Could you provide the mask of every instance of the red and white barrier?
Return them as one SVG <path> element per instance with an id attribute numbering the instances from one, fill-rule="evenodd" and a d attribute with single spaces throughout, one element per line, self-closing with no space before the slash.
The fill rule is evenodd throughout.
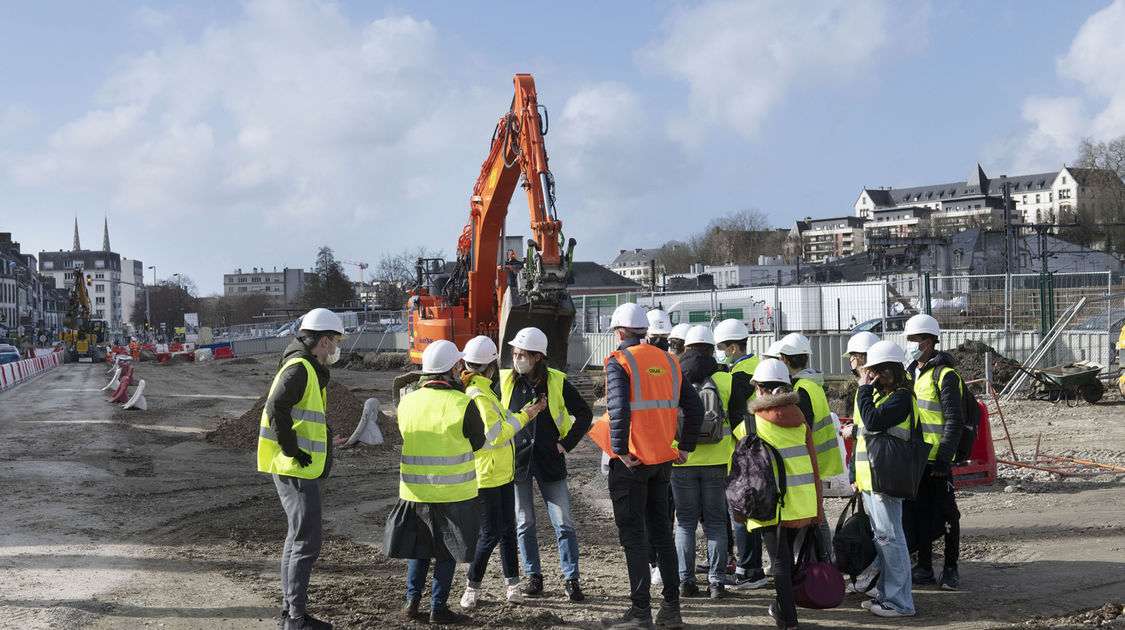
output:
<path id="1" fill-rule="evenodd" d="M 0 391 L 8 389 L 25 380 L 32 378 L 53 368 L 62 363 L 63 354 L 59 352 L 53 352 L 47 355 L 41 355 L 0 366 Z"/>

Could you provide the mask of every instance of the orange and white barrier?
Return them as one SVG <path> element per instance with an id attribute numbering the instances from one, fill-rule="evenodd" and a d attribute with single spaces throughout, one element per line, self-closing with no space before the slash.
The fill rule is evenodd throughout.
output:
<path id="1" fill-rule="evenodd" d="M 62 363 L 63 355 L 60 351 L 2 365 L 0 365 L 0 391 L 6 390 L 23 381 L 30 379 L 51 369 Z"/>

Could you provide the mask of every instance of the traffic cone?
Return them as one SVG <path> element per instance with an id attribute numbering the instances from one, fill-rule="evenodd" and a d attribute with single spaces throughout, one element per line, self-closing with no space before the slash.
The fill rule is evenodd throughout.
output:
<path id="1" fill-rule="evenodd" d="M 122 407 L 124 409 L 128 409 L 147 410 L 147 402 L 143 394 L 146 386 L 146 381 L 141 379 L 134 394 Z"/>
<path id="2" fill-rule="evenodd" d="M 102 388 L 102 391 L 112 390 L 116 390 L 119 384 L 119 380 L 121 373 L 121 369 L 119 366 L 115 371 L 113 376 L 110 382 L 106 386 Z"/>

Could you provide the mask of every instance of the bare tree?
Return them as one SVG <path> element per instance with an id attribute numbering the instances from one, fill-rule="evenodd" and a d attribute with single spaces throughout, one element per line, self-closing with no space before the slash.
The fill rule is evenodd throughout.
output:
<path id="1" fill-rule="evenodd" d="M 372 276 L 377 308 L 400 309 L 406 305 L 407 292 L 416 282 L 416 264 L 418 258 L 443 258 L 442 250 L 429 250 L 421 245 L 405 249 L 397 255 L 384 254 L 375 265 Z"/>
<path id="2" fill-rule="evenodd" d="M 1097 141 L 1086 137 L 1080 142 L 1077 166 L 1092 171 L 1082 174 L 1086 181 L 1081 183 L 1087 192 L 1079 197 L 1077 206 L 1073 208 L 1069 218 L 1083 226 L 1064 229 L 1060 234 L 1064 239 L 1088 246 L 1102 241 L 1106 250 L 1117 253 L 1125 252 L 1125 227 L 1096 227 L 1098 223 L 1125 222 L 1125 157 L 1125 135 L 1109 141 Z"/>

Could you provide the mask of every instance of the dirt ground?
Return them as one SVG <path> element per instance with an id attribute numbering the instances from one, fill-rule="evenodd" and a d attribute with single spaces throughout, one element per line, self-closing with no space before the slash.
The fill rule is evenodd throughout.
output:
<path id="1" fill-rule="evenodd" d="M 137 366 L 137 375 L 147 380 L 148 411 L 123 411 L 99 389 L 110 380 L 104 365 L 66 364 L 0 395 L 0 476 L 6 487 L 6 507 L 0 515 L 0 627 L 31 629 L 203 628 L 266 629 L 278 626 L 278 556 L 285 532 L 284 517 L 269 477 L 255 471 L 253 451 L 203 439 L 221 423 L 247 414 L 267 390 L 277 357 L 255 360 Z M 915 588 L 916 618 L 884 621 L 859 609 L 860 595 L 849 595 L 838 609 L 799 611 L 802 628 L 1125 628 L 1125 497 L 1122 473 L 1072 480 L 1029 469 L 1001 466 L 998 483 L 961 491 L 962 529 L 961 592 L 943 592 L 929 585 Z M 397 613 L 404 598 L 405 563 L 380 554 L 384 520 L 397 495 L 397 446 L 339 449 L 325 500 L 327 542 L 313 573 L 310 610 L 341 628 L 417 628 Z M 598 628 L 601 616 L 618 615 L 628 606 L 626 577 L 595 445 L 585 440 L 569 459 L 586 603 L 565 601 L 554 538 L 544 509 L 539 516 L 547 594 L 520 607 L 502 603 L 498 558 L 489 565 L 484 602 L 466 626 L 488 628 Z M 1004 404 L 1003 412 L 1020 458 L 1030 458 L 1041 435 L 1040 451 L 1125 467 L 1125 402 L 1114 394 L 1099 404 L 1074 407 L 1027 401 Z M 773 628 L 765 612 L 773 591 L 768 589 L 731 594 L 724 600 L 688 599 L 682 603 L 688 627 Z M 375 396 L 384 402 L 384 432 L 394 432 L 389 382 L 400 371 L 335 370 L 332 377 L 359 401 Z M 458 566 L 451 605 L 459 599 L 466 570 Z M 833 521 L 845 500 L 832 498 L 825 505 Z M 998 453 L 1007 458 L 1007 442 L 996 442 Z M 339 418 L 337 424 L 354 426 L 356 418 Z"/>

